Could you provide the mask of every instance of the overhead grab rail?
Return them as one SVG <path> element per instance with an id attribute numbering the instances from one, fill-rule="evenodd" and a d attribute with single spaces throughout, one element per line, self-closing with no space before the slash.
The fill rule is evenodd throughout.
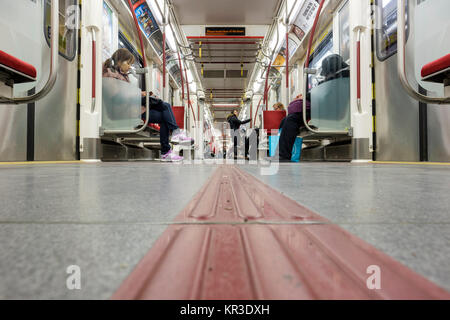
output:
<path id="1" fill-rule="evenodd" d="M 144 68 L 140 71 L 145 74 L 145 78 L 146 106 L 146 119 L 144 123 L 140 128 L 133 130 L 103 130 L 103 134 L 132 134 L 141 132 L 148 126 L 150 114 L 149 116 L 149 112 L 150 108 L 149 101 L 149 82 L 150 84 L 149 69 L 147 63 L 144 44 L 142 37 L 142 33 L 134 10 L 132 5 L 131 0 L 127 0 L 128 4 L 134 20 L 135 24 L 136 30 L 138 34 L 143 61 Z M 165 48 L 165 43 L 164 46 Z"/>
<path id="2" fill-rule="evenodd" d="M 307 103 L 306 99 L 307 97 L 307 86 L 308 74 L 316 74 L 317 70 L 309 68 L 309 63 L 311 52 L 314 37 L 319 18 L 324 4 L 327 0 L 321 0 L 314 22 L 311 32 L 309 40 L 307 54 L 306 58 L 305 67 L 303 71 L 304 80 L 303 105 L 303 121 L 308 131 L 318 134 L 348 134 L 348 130 L 336 131 L 330 131 L 316 130 L 310 127 L 307 121 L 306 113 Z"/>
<path id="3" fill-rule="evenodd" d="M 50 57 L 50 68 L 49 77 L 46 83 L 42 89 L 38 92 L 32 95 L 25 97 L 8 97 L 0 96 L 0 104 L 27 104 L 35 102 L 45 97 L 53 88 L 56 82 L 57 78 L 57 74 L 59 67 L 58 61 L 59 47 L 59 0 L 51 0 L 51 23 L 50 28 L 51 32 L 50 39 L 50 48 L 51 52 Z"/>
<path id="4" fill-rule="evenodd" d="M 407 77 L 406 70 L 406 60 L 405 56 L 406 50 L 406 19 L 405 0 L 397 0 L 397 22 L 398 26 L 397 30 L 398 48 L 397 60 L 398 64 L 398 75 L 401 83 L 408 94 L 413 98 L 421 102 L 429 104 L 450 104 L 450 96 L 441 98 L 431 97 L 426 96 L 421 94 L 414 89 L 410 84 Z"/>

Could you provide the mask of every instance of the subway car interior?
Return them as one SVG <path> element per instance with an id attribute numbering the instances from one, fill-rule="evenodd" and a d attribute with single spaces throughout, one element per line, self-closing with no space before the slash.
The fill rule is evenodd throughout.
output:
<path id="1" fill-rule="evenodd" d="M 1 0 L 0 11 L 0 299 L 202 300 L 450 300 L 450 0 Z"/>

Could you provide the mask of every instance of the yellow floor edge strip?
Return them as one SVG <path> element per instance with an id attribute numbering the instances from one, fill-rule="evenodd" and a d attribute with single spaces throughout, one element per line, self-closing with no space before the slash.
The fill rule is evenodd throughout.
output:
<path id="1" fill-rule="evenodd" d="M 25 165 L 44 164 L 73 164 L 88 163 L 90 162 L 78 161 L 26 161 L 24 162 L 0 162 L 0 165 Z"/>
<path id="2" fill-rule="evenodd" d="M 438 162 L 408 162 L 390 161 L 372 161 L 368 163 L 377 164 L 392 164 L 411 165 L 429 165 L 446 166 L 450 166 L 450 163 Z"/>

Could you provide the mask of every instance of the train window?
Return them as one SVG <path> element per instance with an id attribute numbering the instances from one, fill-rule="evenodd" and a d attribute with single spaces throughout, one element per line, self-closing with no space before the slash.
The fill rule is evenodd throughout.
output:
<path id="1" fill-rule="evenodd" d="M 173 105 L 174 97 L 174 91 L 171 85 L 169 85 L 169 101 L 168 101 L 170 105 Z"/>
<path id="2" fill-rule="evenodd" d="M 143 62 L 142 58 L 140 54 L 135 48 L 128 40 L 122 32 L 119 32 L 119 37 L 118 44 L 119 48 L 124 48 L 131 52 L 135 58 L 135 63 L 134 61 L 133 67 L 138 68 L 142 68 L 143 66 Z M 130 79 L 132 82 L 136 82 L 136 83 L 141 89 L 145 87 L 145 77 L 142 75 L 137 75 L 135 76 L 131 75 Z M 131 80 L 136 77 L 136 81 Z"/>
<path id="3" fill-rule="evenodd" d="M 77 0 L 59 0 L 59 13 L 60 17 L 59 24 L 59 51 L 60 55 L 71 61 L 75 59 L 77 44 L 77 31 L 78 19 L 76 7 L 77 5 Z M 51 21 L 51 5 L 50 0 L 45 0 L 44 23 L 44 32 L 47 43 L 50 47 Z"/>
<path id="4" fill-rule="evenodd" d="M 312 55 L 310 59 L 310 68 L 317 69 L 319 70 L 318 74 L 320 74 L 321 69 L 323 60 L 330 55 L 333 54 L 333 35 L 331 31 L 319 45 Z M 308 75 L 308 92 L 319 84 L 317 77 L 312 75 Z"/>
<path id="5" fill-rule="evenodd" d="M 104 0 L 103 4 L 103 8 L 102 29 L 103 33 L 102 46 L 102 56 L 104 62 L 113 55 L 115 43 L 114 42 L 114 15 L 113 11 L 108 4 Z"/>
<path id="6" fill-rule="evenodd" d="M 376 28 L 377 32 L 377 56 L 380 61 L 386 60 L 397 52 L 397 0 L 376 0 L 376 18 L 377 24 Z M 406 37 L 408 38 L 409 30 L 409 20 L 406 16 L 406 29 L 407 33 Z M 408 1 L 406 1 L 406 12 L 408 12 Z"/>
<path id="7" fill-rule="evenodd" d="M 348 0 L 339 12 L 338 21 L 339 19 L 339 52 L 342 57 L 344 61 L 349 61 L 350 57 L 350 34 L 349 11 L 349 4 Z"/>

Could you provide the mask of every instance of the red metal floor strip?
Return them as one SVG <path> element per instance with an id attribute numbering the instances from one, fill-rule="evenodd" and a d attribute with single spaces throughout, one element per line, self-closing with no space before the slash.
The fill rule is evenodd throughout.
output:
<path id="1" fill-rule="evenodd" d="M 113 296 L 112 299 L 212 299 L 216 300 L 265 299 L 271 300 L 282 299 L 450 299 L 450 294 L 370 245 L 276 191 L 250 175 L 233 166 L 221 166 L 174 221 L 193 224 L 169 226 L 152 248 Z M 381 289 L 369 289 L 366 284 L 368 277 L 367 268 L 374 265 L 381 269 Z M 317 224 L 297 224 L 298 220 Z M 260 225 L 257 221 L 266 221 L 267 225 Z M 211 222 L 212 224 L 194 224 L 197 222 Z"/>

